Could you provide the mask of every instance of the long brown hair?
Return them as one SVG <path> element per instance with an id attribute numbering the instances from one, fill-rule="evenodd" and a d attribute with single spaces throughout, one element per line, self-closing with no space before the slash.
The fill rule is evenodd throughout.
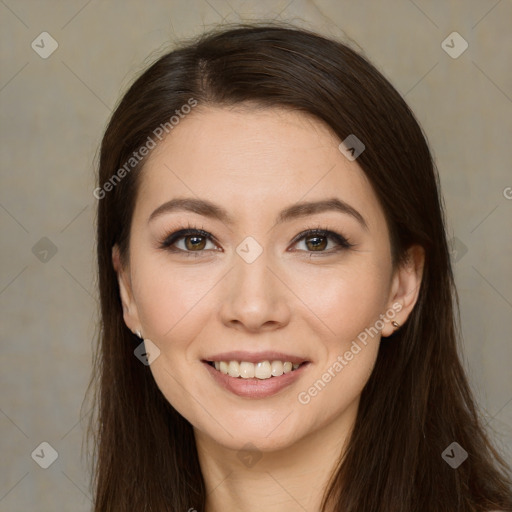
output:
<path id="1" fill-rule="evenodd" d="M 206 496 L 191 424 L 173 409 L 159 390 L 149 369 L 132 354 L 139 341 L 124 324 L 116 274 L 112 264 L 112 246 L 119 244 L 122 261 L 128 261 L 130 227 L 140 171 L 147 158 L 131 162 L 132 154 L 155 137 L 155 128 L 166 125 L 170 134 L 169 119 L 192 99 L 199 105 L 231 105 L 248 102 L 267 107 L 286 107 L 312 115 L 326 123 L 342 140 L 354 133 L 367 147 L 357 160 L 379 198 L 389 227 L 395 267 L 403 263 L 407 248 L 416 243 L 425 248 L 426 260 L 418 300 L 406 324 L 381 344 L 375 368 L 362 393 L 356 424 L 340 463 L 325 492 L 322 510 L 353 512 L 471 511 L 512 510 L 509 468 L 487 438 L 458 354 L 459 322 L 458 305 L 445 230 L 444 214 L 438 175 L 421 128 L 401 96 L 366 59 L 346 45 L 310 32 L 283 25 L 241 25 L 207 33 L 158 58 L 130 87 L 112 115 L 101 144 L 98 183 L 97 253 L 101 304 L 101 327 L 90 390 L 94 390 L 95 414 L 91 415 L 90 435 L 93 440 L 95 511 L 204 511 Z M 468 459 L 454 470 L 441 455 L 455 441 L 468 453 Z"/>

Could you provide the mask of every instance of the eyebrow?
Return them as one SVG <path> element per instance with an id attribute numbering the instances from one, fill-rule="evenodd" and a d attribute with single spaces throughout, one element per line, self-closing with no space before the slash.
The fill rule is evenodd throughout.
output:
<path id="1" fill-rule="evenodd" d="M 286 208 L 279 213 L 274 224 L 280 224 L 298 218 L 304 217 L 309 215 L 331 211 L 335 211 L 352 216 L 366 230 L 368 230 L 368 226 L 364 218 L 356 209 L 340 199 L 335 197 L 323 200 L 296 203 Z M 229 225 L 234 225 L 234 218 L 222 207 L 207 200 L 194 198 L 176 198 L 166 202 L 153 211 L 148 219 L 148 223 L 152 221 L 163 214 L 178 211 L 189 211 L 210 218 L 218 220 Z"/>

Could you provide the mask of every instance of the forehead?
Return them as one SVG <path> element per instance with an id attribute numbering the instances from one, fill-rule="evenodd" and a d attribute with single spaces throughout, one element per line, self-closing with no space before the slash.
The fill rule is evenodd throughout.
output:
<path id="1" fill-rule="evenodd" d="M 287 205 L 300 201 L 310 201 L 338 197 L 366 214 L 371 223 L 372 218 L 381 216 L 379 204 L 371 186 L 357 162 L 347 160 L 338 149 L 340 140 L 324 123 L 305 113 L 278 108 L 240 108 L 200 107 L 180 121 L 162 143 L 150 154 L 142 172 L 139 196 L 147 208 L 156 207 L 174 197 L 199 197 L 219 203 L 239 218 L 256 213 L 261 216 L 266 212 L 273 214 Z"/>

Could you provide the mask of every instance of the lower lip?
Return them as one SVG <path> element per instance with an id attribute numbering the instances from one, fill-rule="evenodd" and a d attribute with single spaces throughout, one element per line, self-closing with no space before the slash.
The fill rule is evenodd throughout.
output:
<path id="1" fill-rule="evenodd" d="M 309 362 L 303 364 L 297 369 L 281 375 L 281 376 L 264 379 L 252 378 L 246 379 L 238 377 L 232 377 L 217 370 L 209 364 L 203 361 L 206 368 L 218 384 L 229 391 L 241 397 L 254 399 L 270 397 L 296 381 L 303 373 L 305 369 L 309 366 Z"/>

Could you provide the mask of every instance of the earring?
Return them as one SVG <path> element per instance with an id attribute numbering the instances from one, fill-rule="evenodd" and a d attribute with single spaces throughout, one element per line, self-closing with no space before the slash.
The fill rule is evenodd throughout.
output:
<path id="1" fill-rule="evenodd" d="M 136 330 L 135 333 L 140 339 L 142 339 L 142 335 L 140 331 L 138 330 Z"/>
<path id="2" fill-rule="evenodd" d="M 399 328 L 400 326 L 401 325 L 397 322 L 393 320 L 392 323 L 392 324 L 395 328 Z"/>

